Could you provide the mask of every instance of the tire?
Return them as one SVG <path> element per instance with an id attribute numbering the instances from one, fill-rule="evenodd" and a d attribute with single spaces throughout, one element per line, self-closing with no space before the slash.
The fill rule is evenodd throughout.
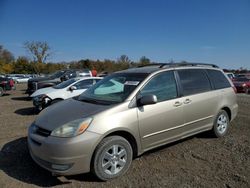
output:
<path id="1" fill-rule="evenodd" d="M 213 135 L 218 138 L 221 137 L 223 137 L 227 133 L 229 128 L 230 122 L 227 112 L 225 110 L 221 110 L 216 117 L 216 119 L 215 119 L 212 131 Z"/>
<path id="2" fill-rule="evenodd" d="M 4 92 L 3 88 L 1 86 L 0 88 L 0 97 L 3 96 Z"/>
<path id="3" fill-rule="evenodd" d="M 94 155 L 92 159 L 91 168 L 91 172 L 99 179 L 103 181 L 106 181 L 120 176 L 126 173 L 130 166 L 131 165 L 133 153 L 132 148 L 130 144 L 127 140 L 122 137 L 118 136 L 112 136 L 104 138 L 101 142 L 100 142 L 95 151 Z"/>
<path id="4" fill-rule="evenodd" d="M 246 88 L 245 93 L 248 94 L 250 93 L 250 89 L 248 88 Z"/>

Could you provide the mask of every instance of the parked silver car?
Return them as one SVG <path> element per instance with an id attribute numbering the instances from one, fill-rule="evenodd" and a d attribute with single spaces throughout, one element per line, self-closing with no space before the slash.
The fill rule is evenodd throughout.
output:
<path id="1" fill-rule="evenodd" d="M 235 93 L 231 82 L 217 66 L 204 64 L 163 64 L 125 70 L 106 77 L 77 98 L 65 100 L 46 109 L 36 119 L 29 128 L 28 135 L 28 142 L 30 153 L 35 162 L 55 174 L 62 175 L 67 175 L 83 173 L 91 171 L 100 179 L 105 181 L 122 175 L 128 170 L 133 158 L 149 150 L 174 141 L 205 131 L 210 131 L 217 137 L 224 136 L 228 131 L 230 122 L 235 118 L 238 110 Z"/>

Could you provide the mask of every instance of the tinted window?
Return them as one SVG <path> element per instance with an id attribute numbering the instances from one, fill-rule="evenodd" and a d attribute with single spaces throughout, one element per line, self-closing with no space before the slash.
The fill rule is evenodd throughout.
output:
<path id="1" fill-rule="evenodd" d="M 180 80 L 183 90 L 183 94 L 184 96 L 198 93 L 205 92 L 211 90 L 211 86 L 206 74 L 204 70 L 198 69 L 186 69 L 184 70 L 178 70 L 178 75 L 179 73 Z"/>
<path id="2" fill-rule="evenodd" d="M 230 83 L 229 82 L 222 72 L 217 70 L 207 70 L 209 77 L 209 78 L 211 81 L 215 89 L 220 89 L 224 88 L 231 87 Z"/>
<path id="3" fill-rule="evenodd" d="M 158 102 L 159 102 L 175 98 L 177 97 L 177 90 L 176 83 L 174 75 L 175 74 L 171 71 L 166 71 L 168 72 L 161 73 L 153 77 L 143 88 L 140 92 L 140 95 L 143 96 L 151 94 L 156 95 Z"/>
<path id="4" fill-rule="evenodd" d="M 61 89 L 66 87 L 72 84 L 76 81 L 78 80 L 73 78 L 71 79 L 70 79 L 66 81 L 62 82 L 59 84 L 53 87 L 53 88 L 57 89 Z"/>
<path id="5" fill-rule="evenodd" d="M 76 86 L 77 89 L 86 89 L 92 86 L 93 84 L 93 79 L 87 79 L 89 80 L 84 80 L 80 81 L 73 85 Z"/>

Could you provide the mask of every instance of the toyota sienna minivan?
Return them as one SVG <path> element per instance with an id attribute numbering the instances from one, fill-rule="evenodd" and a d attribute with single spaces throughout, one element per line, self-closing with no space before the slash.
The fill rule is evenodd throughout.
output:
<path id="1" fill-rule="evenodd" d="M 225 135 L 230 127 L 230 122 L 237 116 L 238 106 L 236 100 L 235 89 L 229 78 L 216 65 L 204 64 L 189 64 L 162 64 L 130 69 L 114 73 L 100 81 L 79 96 L 58 103 L 44 110 L 29 127 L 28 134 L 28 142 L 30 154 L 35 162 L 55 175 L 70 175 L 91 172 L 104 181 L 123 175 L 129 168 L 133 158 L 140 155 L 149 150 L 180 139 L 205 131 L 211 131 L 215 137 L 221 137 Z"/>

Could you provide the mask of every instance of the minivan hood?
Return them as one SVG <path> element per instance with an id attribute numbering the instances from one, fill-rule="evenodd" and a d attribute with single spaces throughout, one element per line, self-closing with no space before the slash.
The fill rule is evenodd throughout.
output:
<path id="1" fill-rule="evenodd" d="M 47 108 L 44 109 L 35 120 L 35 124 L 40 127 L 51 131 L 69 122 L 77 119 L 90 117 L 114 106 L 115 105 L 102 105 L 89 103 L 80 101 L 71 98 L 66 100 L 65 100 L 52 105 Z"/>
<path id="2" fill-rule="evenodd" d="M 30 97 L 35 97 L 39 95 L 46 94 L 48 94 L 55 91 L 55 90 L 57 90 L 52 87 L 49 87 L 45 88 L 39 89 L 33 93 Z"/>

